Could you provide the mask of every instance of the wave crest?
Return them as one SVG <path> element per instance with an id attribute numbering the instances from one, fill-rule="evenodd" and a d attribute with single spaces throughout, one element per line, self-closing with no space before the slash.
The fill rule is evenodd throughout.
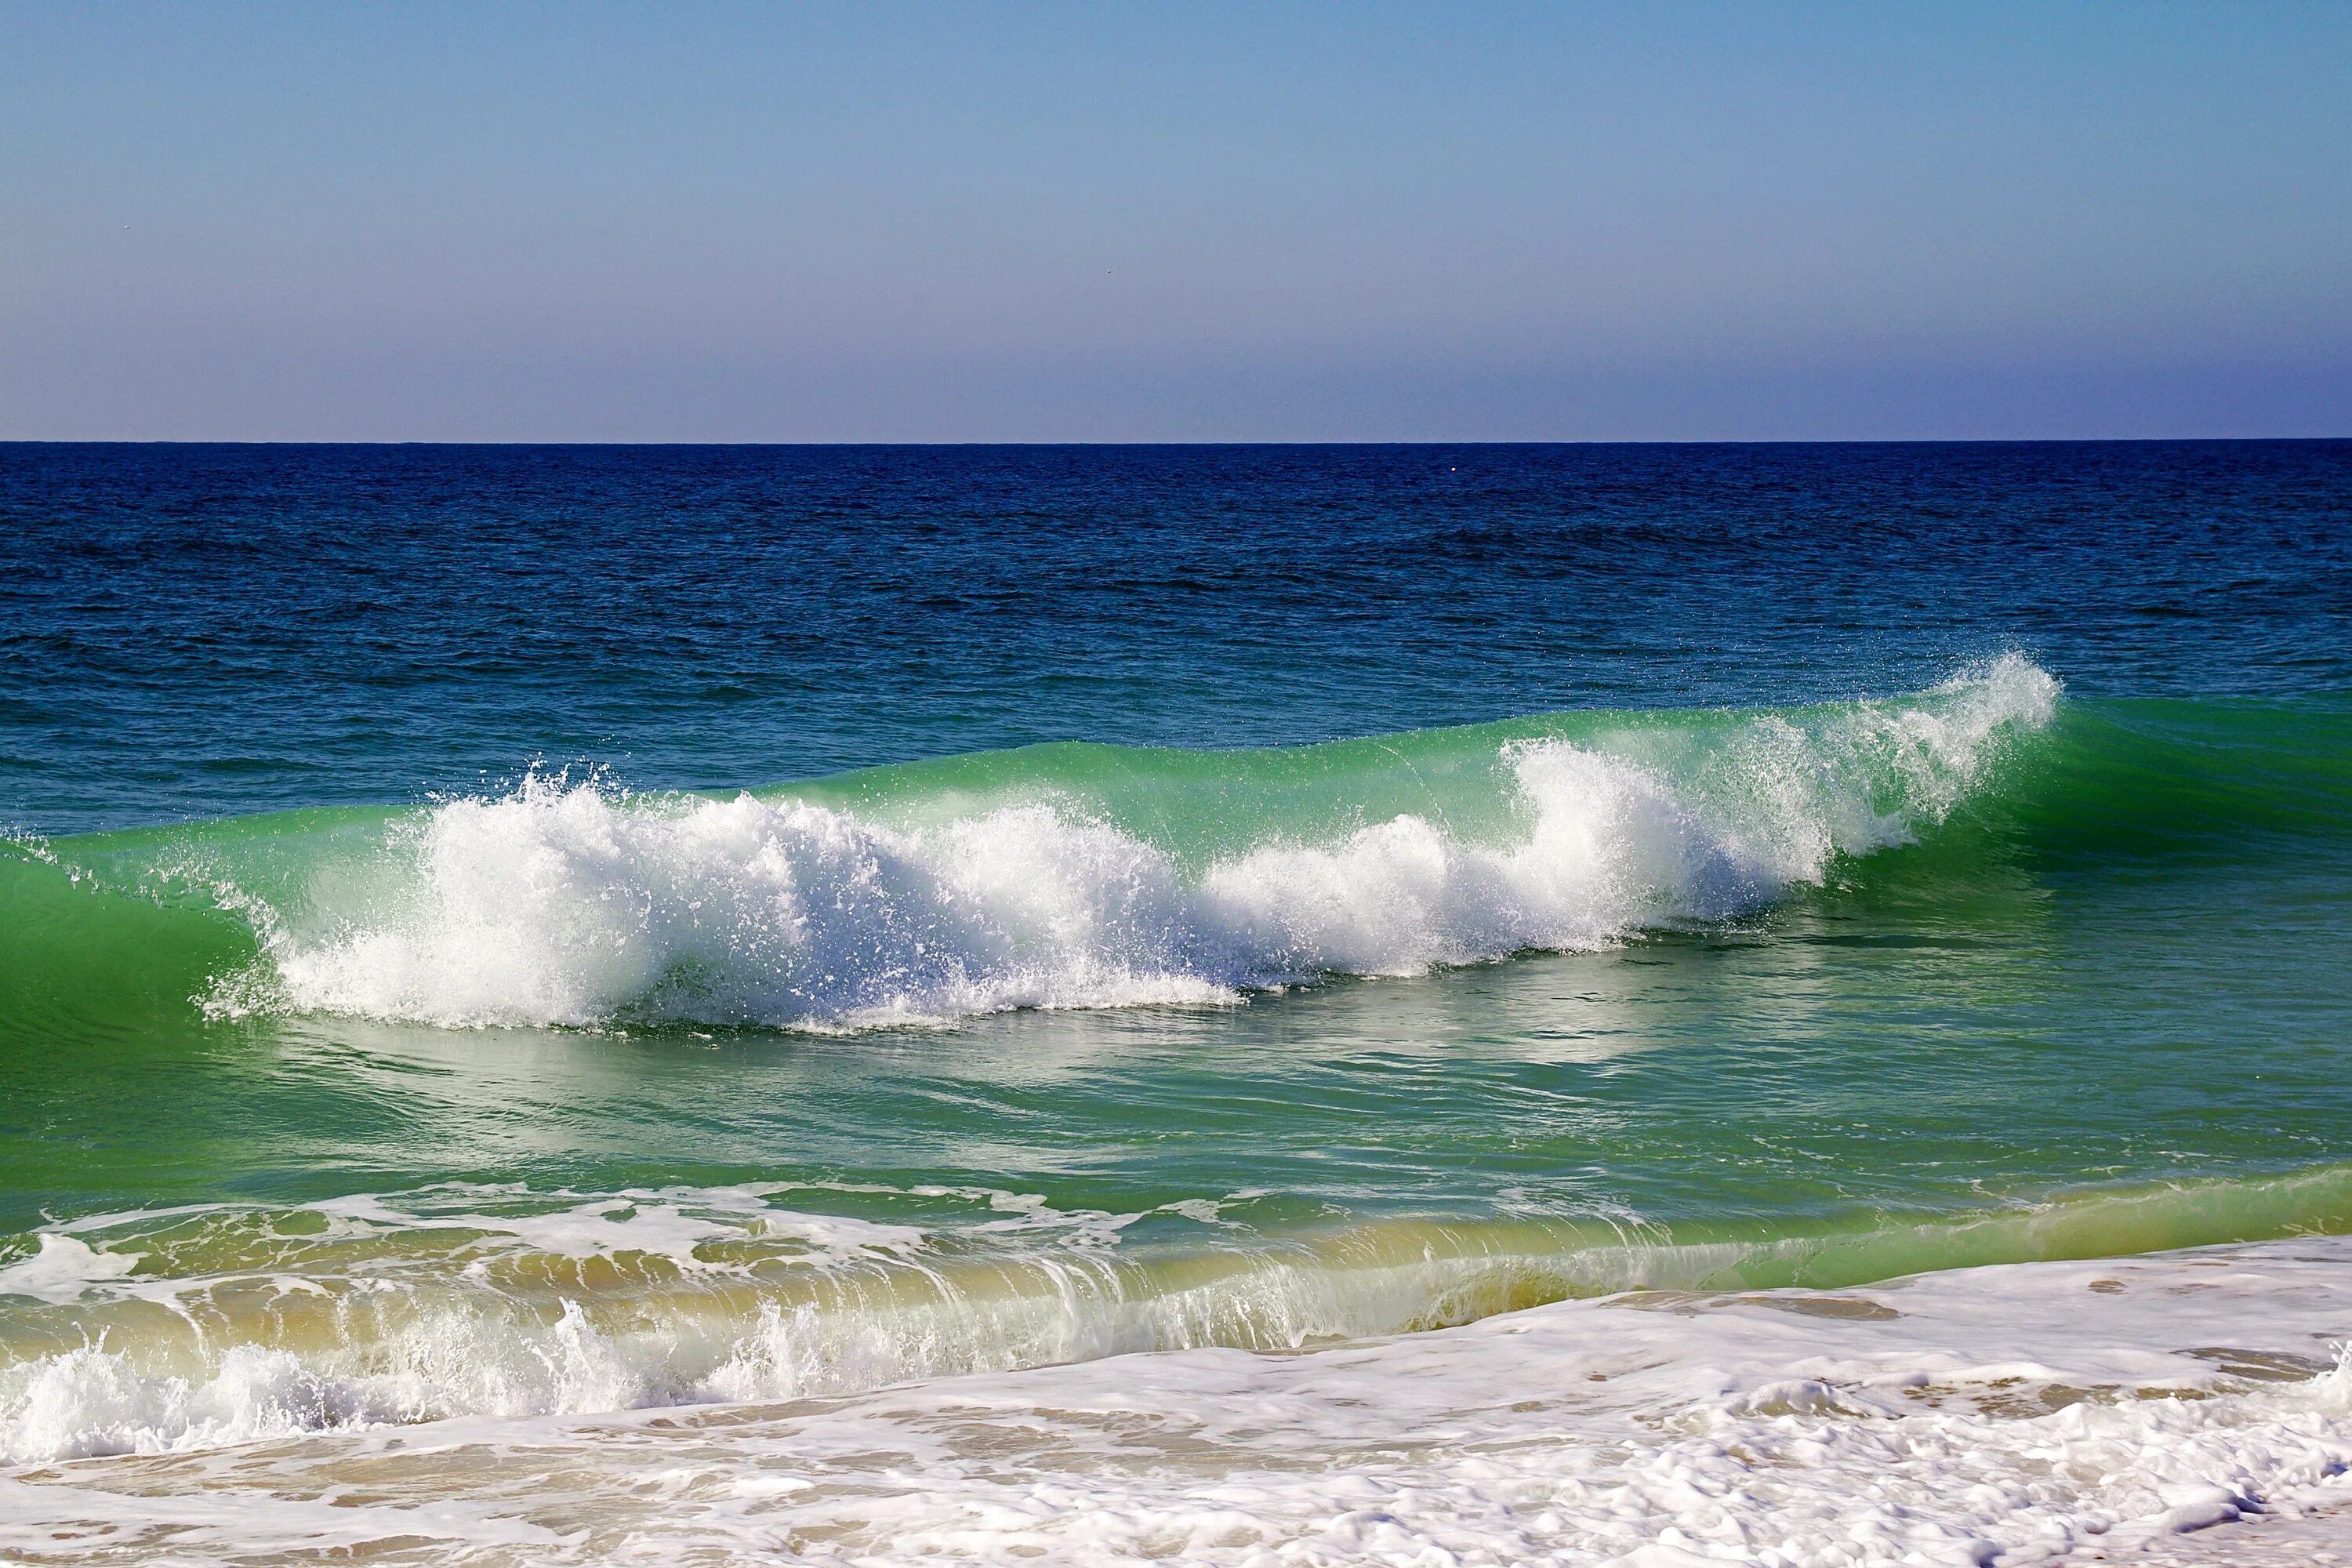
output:
<path id="1" fill-rule="evenodd" d="M 461 1025 L 590 1025 L 622 1016 L 824 1028 L 931 1021 L 1003 1009 L 1234 1001 L 1243 992 L 1337 973 L 1402 975 L 1532 950 L 1594 950 L 1649 927 L 1741 914 L 1821 879 L 1833 858 L 1901 843 L 1949 813 L 2010 735 L 2042 727 L 2053 712 L 2057 681 L 2013 655 L 1973 676 L 1908 700 L 1638 725 L 1582 738 L 1509 742 L 1491 752 L 1511 828 L 1498 835 L 1457 831 L 1440 811 L 1399 814 L 1318 843 L 1239 826 L 1240 849 L 1188 871 L 1181 854 L 1063 789 L 929 825 L 894 825 L 806 800 L 637 796 L 535 776 L 501 798 L 447 801 L 402 830 L 372 873 L 299 913 L 259 911 L 263 960 L 215 995 L 216 1012 L 289 1008 Z"/>

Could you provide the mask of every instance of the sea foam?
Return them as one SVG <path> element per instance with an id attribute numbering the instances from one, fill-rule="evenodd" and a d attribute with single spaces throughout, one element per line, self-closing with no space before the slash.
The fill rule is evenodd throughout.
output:
<path id="1" fill-rule="evenodd" d="M 1582 738 L 1511 742 L 1492 758 L 1513 827 L 1500 835 L 1464 835 L 1436 815 L 1402 814 L 1317 841 L 1241 826 L 1238 849 L 1188 870 L 1179 855 L 1063 790 L 929 824 L 895 825 L 807 800 L 636 796 L 534 776 L 503 797 L 445 802 L 397 834 L 373 873 L 294 910 L 265 907 L 233 888 L 223 896 L 263 933 L 262 963 L 220 986 L 216 1011 L 289 1008 L 458 1025 L 589 1025 L 625 1016 L 823 1028 L 932 1021 L 1003 1009 L 1232 1001 L 1246 991 L 1330 974 L 1402 975 L 1532 950 L 1594 950 L 1647 927 L 1739 915 L 1821 879 L 1834 858 L 1901 844 L 1949 813 L 2010 738 L 2050 721 L 2058 683 L 2029 660 L 2011 655 L 1972 676 L 1908 700 L 1742 714 L 1711 724 L 1635 724 Z"/>
<path id="2" fill-rule="evenodd" d="M 173 1464 L 107 1459 L 0 1473 L 0 1554 L 113 1562 L 152 1531 L 175 1562 L 213 1564 L 365 1547 L 432 1562 L 590 1560 L 741 1563 L 772 1561 L 1134 1563 L 1621 1563 L 1641 1567 L 2045 1563 L 2098 1542 L 2118 1558 L 2164 1535 L 2343 1499 L 2352 1458 L 2352 1375 L 2332 1348 L 2347 1312 L 2345 1242 L 2307 1239 L 2197 1253 L 1962 1270 L 1844 1292 L 1642 1293 L 1513 1312 L 1464 1328 L 1273 1357 L 1209 1348 L 959 1377 L 843 1399 L 596 1416 L 477 1417 L 436 1429 L 347 1424 L 292 1444 L 206 1451 L 206 1443 L 299 1429 L 302 1405 L 321 1396 L 280 1360 L 256 1354 L 203 1388 L 124 1388 L 95 1352 L 53 1364 L 58 1408 L 123 1426 L 184 1412 L 206 1424 L 180 1436 Z M 560 1410 L 601 1397 L 602 1352 L 586 1340 L 546 1369 Z"/>

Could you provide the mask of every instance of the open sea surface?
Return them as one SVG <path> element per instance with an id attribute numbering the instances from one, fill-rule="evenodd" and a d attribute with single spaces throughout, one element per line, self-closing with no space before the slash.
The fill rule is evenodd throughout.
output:
<path id="1" fill-rule="evenodd" d="M 2035 1563 L 2352 1492 L 2352 442 L 1909 446 L 906 448 L 0 446 L 0 1559 L 76 1563 Z"/>

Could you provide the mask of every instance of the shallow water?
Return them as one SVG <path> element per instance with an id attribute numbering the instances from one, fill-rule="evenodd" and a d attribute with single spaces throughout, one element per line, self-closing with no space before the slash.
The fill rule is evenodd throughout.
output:
<path id="1" fill-rule="evenodd" d="M 763 1401 L 590 1416 L 462 1417 L 425 1426 L 376 1426 L 235 1447 L 22 1467 L 0 1479 L 0 1549 L 66 1562 L 292 1563 L 345 1551 L 394 1562 L 1050 1562 L 1697 1563 L 2032 1563 L 2094 1550 L 2123 1559 L 2185 1532 L 2352 1496 L 2352 1375 L 2336 1358 L 2352 1315 L 2352 1248 L 2329 1238 L 2075 1264 L 2039 1263 L 1955 1271 L 1832 1293 L 1648 1291 L 1530 1309 L 1459 1328 L 1285 1357 L 1212 1348 L 959 1377 L 845 1398 Z M 254 1361 L 236 1399 L 285 1399 L 286 1373 Z"/>

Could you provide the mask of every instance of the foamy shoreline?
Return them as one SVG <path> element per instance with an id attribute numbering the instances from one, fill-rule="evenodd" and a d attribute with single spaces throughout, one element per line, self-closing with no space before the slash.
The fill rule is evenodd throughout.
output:
<path id="1" fill-rule="evenodd" d="M 2276 1511 L 2252 1515 L 2190 1533 L 2133 1537 L 2085 1546 L 2067 1560 L 2069 1563 L 2134 1563 L 2145 1568 L 2328 1568 L 2331 1564 L 2352 1563 L 2352 1497 L 2342 1485 L 2316 1489 L 2304 1500 L 2281 1499 Z"/>
<path id="2" fill-rule="evenodd" d="M 404 1560 L 476 1563 L 831 1562 L 1210 1563 L 1244 1568 L 1354 1563 L 1747 1565 L 2321 1563 L 2352 1530 L 2352 1373 L 2338 1352 L 2352 1325 L 2352 1239 L 2310 1238 L 2134 1258 L 1968 1268 L 1843 1291 L 1644 1292 L 1510 1312 L 1463 1327 L 1286 1355 L 1213 1349 L 1124 1356 L 905 1385 L 845 1398 L 332 1429 L 265 1444 L 18 1468 L 0 1477 L 0 1552 L 62 1563 L 218 1563 L 404 1543 Z"/>

